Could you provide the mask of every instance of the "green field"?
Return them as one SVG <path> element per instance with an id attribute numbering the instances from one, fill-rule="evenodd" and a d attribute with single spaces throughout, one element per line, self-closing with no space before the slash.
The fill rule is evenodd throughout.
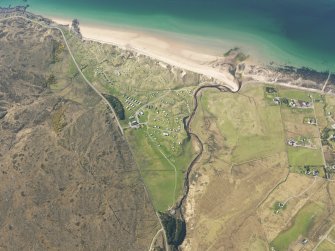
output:
<path id="1" fill-rule="evenodd" d="M 179 69 L 174 69 L 144 56 L 138 56 L 129 51 L 123 51 L 117 48 L 90 42 L 84 43 L 67 33 L 70 45 L 83 72 L 94 85 L 104 93 L 112 95 L 120 101 L 120 105 L 124 108 L 124 119 L 122 124 L 140 170 L 155 207 L 158 211 L 165 211 L 174 204 L 176 200 L 181 194 L 184 178 L 184 172 L 195 155 L 192 143 L 185 141 L 186 137 L 183 125 L 182 119 L 190 114 L 194 104 L 192 94 L 200 81 L 200 75 Z M 305 137 L 311 140 L 312 144 L 319 148 L 317 126 L 308 125 L 303 121 L 307 117 L 313 117 L 314 109 L 293 109 L 280 105 L 275 105 L 272 99 L 277 96 L 307 101 L 311 101 L 310 93 L 302 91 L 280 87 L 276 87 L 273 93 L 266 93 L 266 88 L 272 85 L 245 86 L 238 94 L 222 93 L 212 90 L 204 91 L 200 101 L 206 112 L 216 118 L 217 133 L 223 136 L 225 150 L 220 158 L 227 163 L 236 164 L 271 156 L 278 153 L 287 152 L 290 166 L 296 167 L 306 165 L 323 165 L 321 151 L 307 148 L 292 148 L 287 146 L 288 137 L 300 133 L 297 137 Z M 133 122 L 139 113 L 139 121 L 142 125 L 140 129 L 130 128 L 129 122 Z M 314 99 L 321 99 L 320 94 L 312 94 Z M 76 73 L 71 67 L 70 72 Z"/>
<path id="2" fill-rule="evenodd" d="M 173 68 L 142 55 L 136 55 L 130 51 L 125 51 L 113 46 L 105 45 L 93 42 L 83 42 L 66 31 L 69 44 L 77 61 L 86 77 L 107 97 L 113 97 L 112 103 L 121 120 L 120 122 L 123 127 L 146 186 L 156 210 L 164 211 L 171 207 L 181 195 L 184 179 L 184 172 L 195 155 L 191 142 L 186 140 L 187 136 L 183 126 L 183 118 L 189 115 L 193 106 L 192 92 L 199 83 L 200 75 L 177 68 Z M 140 129 L 131 128 L 133 121 L 141 122 Z M 71 66 L 70 72 L 76 74 Z"/>
<path id="3" fill-rule="evenodd" d="M 231 153 L 229 160 L 234 163 L 241 163 L 245 161 L 266 157 L 272 154 L 285 151 L 284 136 L 280 112 L 280 108 L 275 106 L 269 105 L 265 99 L 262 86 L 242 90 L 241 94 L 222 93 L 210 91 L 207 92 L 202 99 L 202 104 L 209 114 L 213 114 L 216 118 L 217 124 L 221 133 L 224 137 L 226 147 L 230 149 Z"/>
<path id="4" fill-rule="evenodd" d="M 132 130 L 127 132 L 127 137 L 131 146 L 141 173 L 149 192 L 155 208 L 159 211 L 165 211 L 175 203 L 177 198 L 181 195 L 184 179 L 184 172 L 194 155 L 192 146 L 190 142 L 183 144 L 183 153 L 176 158 L 168 161 L 160 151 L 164 152 L 164 150 L 152 141 L 149 138 L 145 128 L 142 128 L 137 130 Z"/>
<path id="5" fill-rule="evenodd" d="M 316 100 L 321 98 L 321 95 L 317 93 L 312 92 L 308 92 L 299 90 L 296 90 L 291 88 L 279 87 L 280 98 L 281 97 L 289 99 L 293 99 L 305 101 L 312 101 L 311 97 Z"/>
<path id="6" fill-rule="evenodd" d="M 324 240 L 316 250 L 319 251 L 334 251 L 335 249 L 335 244 L 334 244 L 327 240 Z"/>
<path id="7" fill-rule="evenodd" d="M 288 149 L 288 154 L 289 164 L 294 167 L 308 165 L 318 166 L 323 165 L 323 162 L 322 153 L 320 149 L 312 149 L 300 147 L 293 147 L 289 146 Z"/>
<path id="8" fill-rule="evenodd" d="M 132 146 L 133 152 L 143 178 L 146 184 L 156 209 L 161 210 L 166 209 L 173 204 L 174 195 L 175 175 L 174 169 L 163 156 L 162 157 L 156 147 L 154 147 L 152 143 L 147 140 L 145 129 L 141 129 L 136 131 L 133 130 L 128 132 L 128 136 L 129 142 Z"/>
<path id="9" fill-rule="evenodd" d="M 282 232 L 271 242 L 270 246 L 274 247 L 276 251 L 286 251 L 292 242 L 297 240 L 300 236 L 302 238 L 307 235 L 309 230 L 312 226 L 315 219 L 317 217 L 322 213 L 323 209 L 321 206 L 313 202 L 306 205 L 300 210 L 292 221 L 292 225 L 286 230 Z"/>
<path id="10" fill-rule="evenodd" d="M 335 229 L 334 229 L 329 233 L 328 238 L 334 242 L 335 242 Z"/>

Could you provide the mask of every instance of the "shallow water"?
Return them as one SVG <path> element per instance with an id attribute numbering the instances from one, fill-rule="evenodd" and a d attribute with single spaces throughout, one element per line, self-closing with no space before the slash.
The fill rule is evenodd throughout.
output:
<path id="1" fill-rule="evenodd" d="M 335 70 L 335 0 L 329 0 L 204 0 L 97 0 L 93 1 L 87 0 L 59 0 L 55 1 L 37 0 L 28 0 L 27 2 L 30 6 L 30 11 L 48 15 L 63 17 L 78 18 L 82 21 L 106 24 L 114 24 L 187 34 L 212 40 L 208 44 L 218 49 L 236 45 L 250 51 L 254 51 L 268 60 L 299 66 L 306 66 L 321 70 Z M 21 0 L 0 0 L 0 5 L 5 6 L 9 5 L 27 4 Z"/>

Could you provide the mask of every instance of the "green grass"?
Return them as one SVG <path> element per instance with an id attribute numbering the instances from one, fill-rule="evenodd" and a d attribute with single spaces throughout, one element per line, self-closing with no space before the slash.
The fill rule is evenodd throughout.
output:
<path id="1" fill-rule="evenodd" d="M 313 99 L 320 99 L 321 97 L 321 95 L 317 93 L 303 91 L 299 90 L 295 90 L 291 88 L 283 88 L 283 87 L 279 89 L 280 98 L 281 97 L 289 99 L 293 99 L 305 101 L 311 101 L 311 99 L 308 95 L 312 95 Z"/>
<path id="2" fill-rule="evenodd" d="M 334 251 L 335 249 L 335 245 L 329 241 L 328 240 L 324 240 L 317 249 L 317 251 Z"/>
<path id="3" fill-rule="evenodd" d="M 141 170 L 141 173 L 147 188 L 148 188 L 149 192 L 155 208 L 158 211 L 164 212 L 165 211 L 174 204 L 173 195 L 174 197 L 174 190 L 175 174 L 173 170 L 167 170 L 155 171 L 151 170 L 149 171 L 145 170 Z"/>
<path id="4" fill-rule="evenodd" d="M 301 174 L 303 175 L 307 175 L 306 173 L 307 169 L 303 166 L 291 166 L 290 168 L 290 172 L 295 173 Z M 325 175 L 324 171 L 323 166 L 310 166 L 309 169 L 311 173 L 313 172 L 314 171 L 319 171 L 319 175 L 317 176 L 322 177 L 326 176 Z M 313 174 L 311 174 L 309 174 L 311 175 Z"/>
<path id="5" fill-rule="evenodd" d="M 145 183 L 148 189 L 155 208 L 156 210 L 160 211 L 164 211 L 174 204 L 174 196 L 175 176 L 174 169 L 164 157 L 158 150 L 158 146 L 154 146 L 153 142 L 150 142 L 146 135 L 146 131 L 143 127 L 142 129 L 129 131 L 128 134 L 129 141 L 132 146 L 136 161 L 140 168 L 141 173 Z"/>
<path id="6" fill-rule="evenodd" d="M 283 151 L 285 150 L 284 139 L 284 135 L 281 123 L 281 119 L 279 109 L 279 107 L 265 106 L 266 107 L 258 106 L 258 112 L 257 114 L 258 118 L 254 118 L 260 121 L 261 129 L 261 134 L 247 135 L 240 136 L 237 147 L 233 154 L 233 161 L 237 163 L 252 159 L 259 157 L 264 157 L 270 154 Z"/>
<path id="7" fill-rule="evenodd" d="M 194 86 L 198 85 L 200 76 L 191 72 L 175 69 L 173 73 L 169 68 L 162 67 L 155 61 L 143 56 L 134 57 L 126 52 L 115 47 L 102 46 L 95 42 L 84 43 L 67 32 L 68 41 L 79 64 L 83 69 L 85 76 L 102 92 L 115 96 L 124 107 L 124 121 L 120 121 L 123 127 L 128 127 L 129 117 L 134 115 L 137 109 L 150 101 L 154 101 L 151 105 L 160 110 L 159 114 L 152 110 L 145 107 L 142 109 L 145 115 L 140 117 L 141 122 L 149 120 L 150 132 L 157 139 L 153 141 L 146 135 L 147 127 L 136 130 L 126 129 L 126 133 L 131 148 L 156 209 L 160 211 L 164 211 L 175 203 L 176 198 L 180 196 L 184 180 L 184 173 L 194 156 L 192 143 L 179 144 L 186 136 L 181 119 L 188 114 L 187 103 L 192 109 L 192 93 Z M 124 95 L 137 99 L 141 104 L 135 104 L 131 111 L 126 102 Z M 177 168 L 177 176 L 176 195 L 174 198 L 175 178 L 174 168 L 158 149 L 160 149 Z M 68 70 L 71 76 L 79 74 L 72 62 Z M 178 94 L 168 91 L 172 89 L 179 89 Z M 166 117 L 162 114 L 162 109 L 169 113 Z M 165 131 L 169 132 L 169 136 L 162 136 Z M 160 126 L 159 130 L 153 129 L 153 126 Z M 162 100 L 157 100 L 161 95 L 165 95 Z M 108 81 L 102 73 L 106 74 Z"/>
<path id="8" fill-rule="evenodd" d="M 202 103 L 208 113 L 215 117 L 221 133 L 225 140 L 224 145 L 232 151 L 231 158 L 232 163 L 239 163 L 250 160 L 266 157 L 272 154 L 285 151 L 284 137 L 284 133 L 281 120 L 280 107 L 269 105 L 264 95 L 264 86 L 258 86 L 245 90 L 239 95 L 227 93 L 225 94 L 207 91 L 203 98 Z"/>
<path id="9" fill-rule="evenodd" d="M 77 68 L 73 61 L 71 59 L 71 62 L 69 64 L 68 71 L 68 75 L 72 77 L 77 76 L 75 75 L 79 75 L 78 69 Z"/>
<path id="10" fill-rule="evenodd" d="M 288 154 L 289 164 L 294 167 L 307 165 L 318 166 L 323 165 L 323 161 L 322 154 L 320 149 L 312 149 L 300 147 L 293 147 L 289 146 L 288 149 Z"/>
<path id="11" fill-rule="evenodd" d="M 174 162 L 173 162 L 177 169 L 177 174 L 176 195 L 174 198 L 175 180 L 175 172 L 173 167 L 159 151 L 159 147 L 146 136 L 146 128 L 135 130 L 131 130 L 127 132 L 127 136 L 131 145 L 137 162 L 140 168 L 141 173 L 154 205 L 155 209 L 158 211 L 165 211 L 175 203 L 177 198 L 181 195 L 184 179 L 184 172 L 194 155 L 191 142 L 186 142 L 183 146 L 184 151 L 179 157 L 175 158 Z"/>
<path id="12" fill-rule="evenodd" d="M 319 205 L 315 203 L 309 203 L 302 208 L 297 214 L 293 220 L 292 224 L 293 225 L 286 230 L 282 232 L 272 241 L 270 245 L 275 248 L 276 251 L 286 251 L 292 242 L 297 240 L 301 236 L 305 237 L 308 233 L 309 229 L 313 226 L 313 223 L 316 217 L 321 214 L 323 208 Z"/>
<path id="13" fill-rule="evenodd" d="M 329 233 L 328 238 L 334 242 L 335 242 L 335 229 L 334 229 Z"/>
<path id="14" fill-rule="evenodd" d="M 192 143 L 190 140 L 185 140 L 182 145 L 182 151 L 175 159 L 175 161 L 176 165 L 180 167 L 180 170 L 185 171 L 195 156 L 196 155 L 193 148 Z"/>

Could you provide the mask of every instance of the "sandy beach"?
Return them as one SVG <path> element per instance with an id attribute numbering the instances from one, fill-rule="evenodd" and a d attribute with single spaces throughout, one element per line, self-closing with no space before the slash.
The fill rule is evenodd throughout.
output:
<path id="1" fill-rule="evenodd" d="M 187 70 L 201 74 L 222 82 L 235 92 L 238 88 L 238 86 L 234 81 L 231 75 L 212 67 L 211 63 L 221 58 L 217 55 L 208 53 L 208 48 L 203 47 L 177 41 L 172 38 L 163 37 L 158 34 L 151 34 L 140 31 L 127 29 L 122 29 L 117 27 L 92 25 L 92 24 L 81 23 L 80 28 L 84 39 L 104 43 L 112 44 L 127 50 L 131 50 L 168 64 Z M 58 24 L 71 24 L 71 20 L 54 17 L 50 18 Z"/>

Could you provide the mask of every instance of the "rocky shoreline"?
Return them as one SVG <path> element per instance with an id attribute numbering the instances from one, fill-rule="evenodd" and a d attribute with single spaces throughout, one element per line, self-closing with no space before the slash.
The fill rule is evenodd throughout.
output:
<path id="1" fill-rule="evenodd" d="M 286 85 L 297 88 L 305 88 L 317 91 L 323 91 L 324 93 L 333 94 L 335 93 L 335 75 L 331 72 L 320 72 L 313 69 L 308 68 L 304 67 L 299 68 L 291 66 L 281 65 L 276 66 L 272 65 L 263 66 L 249 65 L 244 64 L 243 66 L 243 82 L 256 81 L 261 82 L 265 82 L 273 84 L 277 84 Z"/>

